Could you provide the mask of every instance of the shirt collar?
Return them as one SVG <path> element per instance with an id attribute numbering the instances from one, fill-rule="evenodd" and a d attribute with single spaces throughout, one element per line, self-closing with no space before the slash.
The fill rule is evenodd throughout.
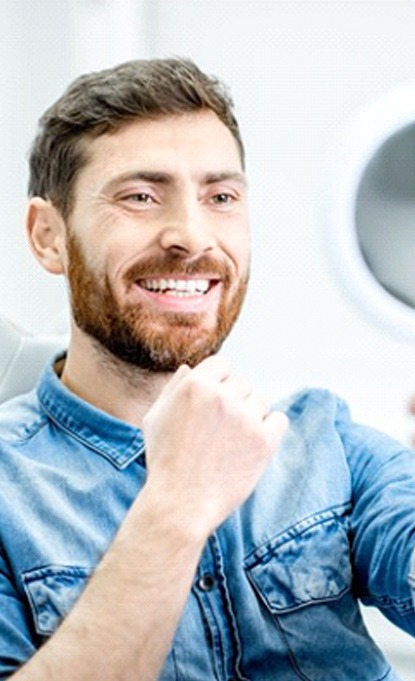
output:
<path id="1" fill-rule="evenodd" d="M 49 418 L 69 436 L 75 438 L 86 446 L 107 458 L 116 468 L 123 469 L 136 460 L 144 466 L 144 439 L 142 431 L 98 409 L 80 398 L 70 391 L 60 380 L 56 374 L 53 365 L 60 356 L 48 364 L 42 373 L 37 389 L 37 395 L 41 406 Z"/>

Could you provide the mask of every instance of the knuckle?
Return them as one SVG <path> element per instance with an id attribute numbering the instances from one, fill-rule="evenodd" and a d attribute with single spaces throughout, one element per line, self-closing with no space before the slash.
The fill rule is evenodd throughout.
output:
<path id="1" fill-rule="evenodd" d="M 181 386 L 181 391 L 184 398 L 191 403 L 199 403 L 202 399 L 205 400 L 208 396 L 212 389 L 207 380 L 200 376 L 194 373 L 190 373 L 185 378 Z"/>
<path id="2" fill-rule="evenodd" d="M 229 420 L 235 418 L 235 412 L 237 412 L 234 401 L 228 395 L 221 391 L 216 389 L 211 389 L 209 397 L 209 408 L 213 410 L 213 412 L 222 418 Z"/>

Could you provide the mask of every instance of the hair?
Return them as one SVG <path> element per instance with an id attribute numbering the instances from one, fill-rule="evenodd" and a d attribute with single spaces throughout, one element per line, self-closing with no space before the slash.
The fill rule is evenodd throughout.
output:
<path id="1" fill-rule="evenodd" d="M 233 102 L 225 85 L 218 79 L 202 72 L 190 59 L 174 58 L 130 61 L 115 67 L 81 76 L 73 82 L 59 99 L 40 118 L 38 132 L 33 143 L 29 158 L 29 196 L 38 196 L 51 201 L 66 220 L 73 207 L 75 181 L 79 172 L 88 162 L 87 146 L 85 141 L 103 134 L 114 132 L 127 123 L 139 119 L 153 119 L 168 115 L 183 114 L 205 109 L 211 109 L 230 131 L 236 140 L 242 162 L 244 166 L 244 149 L 237 122 L 233 110 Z"/>

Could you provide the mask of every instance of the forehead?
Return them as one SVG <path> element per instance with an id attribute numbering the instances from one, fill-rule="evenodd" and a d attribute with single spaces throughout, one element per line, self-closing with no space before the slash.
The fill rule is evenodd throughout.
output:
<path id="1" fill-rule="evenodd" d="M 203 110 L 179 115 L 167 115 L 155 119 L 135 120 L 126 124 L 114 132 L 104 134 L 87 141 L 86 146 L 88 161 L 84 169 L 87 174 L 105 172 L 116 173 L 144 165 L 147 170 L 157 170 L 171 172 L 190 167 L 201 172 L 242 171 L 242 164 L 238 144 L 230 131 L 222 122 L 215 113 L 209 110 Z"/>

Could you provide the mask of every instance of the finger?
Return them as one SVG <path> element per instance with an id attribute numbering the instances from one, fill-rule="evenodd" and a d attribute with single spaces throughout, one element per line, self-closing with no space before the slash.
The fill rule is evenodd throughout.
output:
<path id="1" fill-rule="evenodd" d="M 245 398 L 245 408 L 248 409 L 252 416 L 261 420 L 263 420 L 270 414 L 272 406 L 269 400 L 257 393 L 251 392 Z"/>
<path id="2" fill-rule="evenodd" d="M 196 376 L 204 377 L 210 379 L 215 382 L 221 382 L 226 380 L 230 376 L 231 370 L 229 361 L 222 357 L 216 356 L 210 356 L 201 362 L 192 370 Z"/>
<path id="3" fill-rule="evenodd" d="M 234 399 L 239 399 L 246 400 L 253 394 L 253 390 L 251 385 L 247 379 L 243 376 L 239 375 L 230 375 L 221 381 L 223 393 L 228 395 Z"/>
<path id="4" fill-rule="evenodd" d="M 181 365 L 166 384 L 163 389 L 161 395 L 162 393 L 165 397 L 171 393 L 188 374 L 192 371 L 188 365 Z"/>
<path id="5" fill-rule="evenodd" d="M 173 392 L 183 380 L 187 378 L 192 374 L 197 377 L 206 378 L 215 382 L 220 382 L 224 381 L 229 377 L 230 371 L 230 365 L 227 360 L 215 356 L 211 356 L 204 360 L 192 370 L 188 365 L 181 365 L 176 371 L 168 382 L 164 387 L 162 393 L 165 397 Z"/>
<path id="6" fill-rule="evenodd" d="M 274 447 L 278 446 L 282 438 L 288 429 L 290 423 L 288 418 L 284 412 L 271 411 L 263 420 L 265 430 L 270 442 Z"/>

